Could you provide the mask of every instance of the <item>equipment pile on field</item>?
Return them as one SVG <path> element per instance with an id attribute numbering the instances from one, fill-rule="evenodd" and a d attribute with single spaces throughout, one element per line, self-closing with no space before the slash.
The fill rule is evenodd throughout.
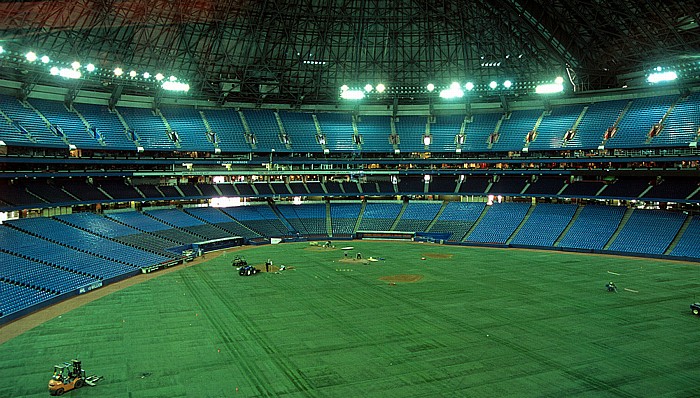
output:
<path id="1" fill-rule="evenodd" d="M 102 376 L 92 375 L 86 376 L 86 372 L 81 365 L 81 361 L 75 359 L 70 362 L 64 362 L 63 364 L 54 366 L 54 371 L 51 379 L 48 384 L 48 387 L 50 395 L 62 395 L 68 391 L 79 388 L 85 385 L 94 386 L 96 382 L 102 379 Z"/>

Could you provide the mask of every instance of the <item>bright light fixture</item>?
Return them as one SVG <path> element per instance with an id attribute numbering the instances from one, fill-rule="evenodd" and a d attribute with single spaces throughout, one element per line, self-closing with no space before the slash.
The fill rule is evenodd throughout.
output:
<path id="1" fill-rule="evenodd" d="M 41 57 L 41 62 L 46 64 L 50 62 L 50 58 L 46 55 L 45 55 Z"/>
<path id="2" fill-rule="evenodd" d="M 120 68 L 118 67 L 114 69 L 113 72 L 115 76 L 121 76 L 123 74 L 123 70 Z"/>
<path id="3" fill-rule="evenodd" d="M 137 72 L 135 70 L 131 70 L 129 74 L 129 75 L 131 78 L 135 78 L 137 76 Z"/>
<path id="4" fill-rule="evenodd" d="M 50 74 L 56 76 L 59 74 L 59 68 L 54 66 L 50 70 Z"/>
<path id="5" fill-rule="evenodd" d="M 61 68 L 59 71 L 59 75 L 62 77 L 72 79 L 78 79 L 82 76 L 81 71 L 68 68 Z"/>
<path id="6" fill-rule="evenodd" d="M 563 77 L 559 76 L 555 79 L 555 83 L 558 84 L 563 84 L 564 82 L 564 81 Z"/>
<path id="7" fill-rule="evenodd" d="M 91 63 L 86 66 L 86 70 L 89 72 L 93 72 L 95 69 L 95 68 L 94 64 Z"/>
<path id="8" fill-rule="evenodd" d="M 444 99 L 450 99 L 463 97 L 464 93 L 460 88 L 458 84 L 456 88 L 455 88 L 451 84 L 450 88 L 442 90 L 440 93 L 440 97 Z"/>
<path id="9" fill-rule="evenodd" d="M 650 74 L 647 80 L 650 83 L 656 83 L 676 80 L 678 76 L 677 76 L 676 72 L 670 71 L 666 72 L 662 72 L 654 73 Z"/>
<path id="10" fill-rule="evenodd" d="M 189 91 L 190 86 L 189 85 L 189 84 L 179 82 L 167 81 L 163 83 L 162 88 L 166 90 L 173 91 L 180 91 L 185 92 Z"/>
<path id="11" fill-rule="evenodd" d="M 77 61 L 73 61 L 75 62 L 71 63 L 71 67 L 75 70 L 79 69 L 81 66 L 81 64 Z"/>
<path id="12" fill-rule="evenodd" d="M 430 145 L 432 141 L 432 137 L 429 135 L 424 135 L 423 138 L 423 143 L 425 146 L 429 146 Z"/>
<path id="13" fill-rule="evenodd" d="M 150 73 L 148 72 L 144 72 L 142 76 L 143 76 L 144 79 L 146 79 L 150 78 Z"/>
<path id="14" fill-rule="evenodd" d="M 435 85 L 433 83 L 429 83 L 427 86 L 427 90 L 430 92 L 433 92 L 435 88 Z"/>
<path id="15" fill-rule="evenodd" d="M 175 82 L 177 79 L 176 77 L 171 75 L 169 78 L 170 83 L 171 82 Z"/>
<path id="16" fill-rule="evenodd" d="M 460 88 L 460 84 L 457 82 L 452 82 L 450 86 L 450 90 L 459 90 Z"/>
<path id="17" fill-rule="evenodd" d="M 350 88 L 346 85 L 342 85 L 344 86 L 341 86 L 340 90 L 342 91 L 346 91 Z"/>
<path id="18" fill-rule="evenodd" d="M 536 93 L 541 94 L 550 94 L 562 92 L 564 88 L 562 84 L 551 83 L 553 84 L 545 84 L 536 86 Z"/>
<path id="19" fill-rule="evenodd" d="M 359 100 L 364 98 L 365 96 L 364 92 L 360 90 L 349 90 L 349 89 L 341 92 L 340 96 L 344 99 L 353 100 Z"/>
<path id="20" fill-rule="evenodd" d="M 489 85 L 490 88 L 492 89 L 496 89 L 498 85 L 496 81 L 491 81 Z"/>
<path id="21" fill-rule="evenodd" d="M 386 88 L 384 84 L 380 83 L 379 83 L 376 88 L 376 90 L 378 93 L 382 93 L 384 92 Z"/>
<path id="22" fill-rule="evenodd" d="M 474 83 L 470 82 L 468 82 L 465 84 L 465 88 L 469 91 L 472 91 L 473 90 L 475 86 L 474 87 Z"/>
<path id="23" fill-rule="evenodd" d="M 368 85 L 365 85 L 364 90 L 368 93 L 372 91 L 374 87 L 370 84 L 366 84 Z"/>
<path id="24" fill-rule="evenodd" d="M 4 49 L 1 45 L 0 47 L 0 53 L 1 55 L 4 51 Z"/>
<path id="25" fill-rule="evenodd" d="M 31 52 L 26 53 L 25 58 L 26 56 L 27 61 L 32 62 L 36 61 L 37 60 L 37 56 L 36 53 L 29 51 Z"/>
<path id="26" fill-rule="evenodd" d="M 157 73 L 155 77 L 157 81 L 160 81 L 164 79 L 164 75 L 160 73 Z"/>
<path id="27" fill-rule="evenodd" d="M 512 86 L 512 82 L 510 80 L 506 80 L 503 84 L 504 87 L 507 88 L 511 88 Z"/>

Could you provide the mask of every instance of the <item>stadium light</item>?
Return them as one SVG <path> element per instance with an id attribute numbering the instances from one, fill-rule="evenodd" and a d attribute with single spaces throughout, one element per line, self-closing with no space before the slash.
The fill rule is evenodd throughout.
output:
<path id="1" fill-rule="evenodd" d="M 137 76 L 137 72 L 135 70 L 131 70 L 129 74 L 129 75 L 131 78 L 135 78 Z"/>
<path id="2" fill-rule="evenodd" d="M 163 83 L 162 88 L 166 90 L 173 91 L 178 91 L 185 92 L 189 91 L 190 86 L 189 85 L 189 84 L 179 82 L 167 81 Z"/>
<path id="3" fill-rule="evenodd" d="M 340 88 L 341 91 L 346 91 L 350 88 L 346 85 L 342 85 Z"/>
<path id="4" fill-rule="evenodd" d="M 1 45 L 0 47 L 0 53 L 1 55 L 4 51 L 4 49 Z"/>
<path id="5" fill-rule="evenodd" d="M 81 64 L 77 61 L 73 61 L 75 62 L 71 63 L 71 67 L 75 70 L 79 69 L 81 66 Z"/>
<path id="6" fill-rule="evenodd" d="M 471 91 L 473 90 L 475 86 L 474 87 L 474 83 L 470 82 L 467 82 L 465 85 L 465 87 L 467 91 Z"/>
<path id="7" fill-rule="evenodd" d="M 564 89 L 563 84 L 552 83 L 550 84 L 537 85 L 535 90 L 537 94 L 551 94 L 563 92 Z"/>
<path id="8" fill-rule="evenodd" d="M 676 72 L 672 71 L 668 71 L 666 72 L 659 72 L 650 74 L 647 79 L 648 82 L 653 84 L 663 82 L 672 81 L 676 80 L 678 76 L 677 76 Z"/>
<path id="9" fill-rule="evenodd" d="M 95 68 L 94 64 L 91 63 L 86 66 L 86 70 L 89 72 L 93 72 L 95 69 Z"/>
<path id="10" fill-rule="evenodd" d="M 504 87 L 507 88 L 507 89 L 512 87 L 512 82 L 510 80 L 506 80 L 503 84 Z"/>
<path id="11" fill-rule="evenodd" d="M 114 69 L 113 72 L 115 76 L 121 76 L 123 74 L 123 70 L 120 68 L 118 67 Z"/>
<path id="12" fill-rule="evenodd" d="M 564 81 L 563 77 L 559 76 L 555 79 L 555 83 L 558 84 L 563 84 L 564 82 Z"/>
<path id="13" fill-rule="evenodd" d="M 175 82 L 177 79 L 176 77 L 171 75 L 169 78 L 170 83 L 171 82 Z"/>
<path id="14" fill-rule="evenodd" d="M 435 85 L 433 83 L 429 83 L 427 86 L 428 93 L 429 92 L 433 92 L 435 88 Z"/>
<path id="15" fill-rule="evenodd" d="M 35 62 L 37 60 L 37 56 L 36 53 L 29 51 L 31 52 L 26 53 L 25 57 L 27 61 L 31 62 Z"/>
<path id="16" fill-rule="evenodd" d="M 45 64 L 46 64 L 50 62 L 50 58 L 46 55 L 45 55 L 41 57 L 41 62 Z"/>
<path id="17" fill-rule="evenodd" d="M 352 90 L 348 89 L 341 92 L 340 96 L 344 99 L 353 100 L 359 100 L 364 98 L 365 96 L 364 92 L 360 90 Z"/>
<path id="18" fill-rule="evenodd" d="M 59 71 L 59 75 L 62 77 L 70 79 L 78 79 L 82 76 L 81 71 L 68 68 L 61 68 Z"/>
<path id="19" fill-rule="evenodd" d="M 491 81 L 489 85 L 490 88 L 492 89 L 496 89 L 498 85 L 496 81 Z"/>
<path id="20" fill-rule="evenodd" d="M 376 88 L 376 90 L 378 93 L 382 93 L 384 92 L 386 88 L 384 84 L 380 83 L 379 83 Z"/>
<path id="21" fill-rule="evenodd" d="M 448 89 L 441 90 L 440 94 L 439 94 L 441 98 L 446 99 L 450 99 L 459 98 L 463 97 L 464 93 L 461 89 L 459 83 L 455 82 L 453 82 Z"/>
<path id="22" fill-rule="evenodd" d="M 164 79 L 164 75 L 160 73 L 157 73 L 155 77 L 157 81 L 162 81 Z"/>
<path id="23" fill-rule="evenodd" d="M 144 72 L 142 76 L 143 76 L 144 79 L 146 79 L 150 78 L 150 73 L 148 72 Z"/>
<path id="24" fill-rule="evenodd" d="M 368 93 L 372 91 L 374 87 L 370 84 L 366 84 L 364 88 L 365 92 L 367 92 Z"/>
<path id="25" fill-rule="evenodd" d="M 50 70 L 50 74 L 54 76 L 60 75 L 59 74 L 59 68 L 54 66 Z"/>

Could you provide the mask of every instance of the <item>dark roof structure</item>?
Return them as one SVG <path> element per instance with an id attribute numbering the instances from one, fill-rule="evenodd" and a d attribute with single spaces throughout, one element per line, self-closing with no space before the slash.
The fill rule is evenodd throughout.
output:
<path id="1" fill-rule="evenodd" d="M 180 1 L 100 0 L 62 0 L 58 1 L 9 1 L 0 3 L 0 39 L 5 51 L 0 62 L 0 78 L 22 81 L 29 90 L 32 84 L 51 84 L 47 71 L 36 73 L 40 65 L 28 65 L 20 56 L 30 49 L 67 65 L 75 59 L 96 64 L 98 72 L 81 80 L 71 90 L 87 88 L 114 92 L 158 96 L 155 81 L 141 78 L 143 71 L 175 76 L 191 85 L 191 97 L 216 101 L 275 102 L 297 104 L 337 102 L 340 85 L 384 84 L 388 87 L 381 100 L 407 99 L 423 92 L 426 84 L 449 85 L 451 81 L 472 81 L 483 88 L 493 79 L 511 79 L 515 89 L 529 89 L 533 84 L 563 76 L 579 91 L 621 87 L 625 78 L 658 65 L 691 68 L 700 61 L 700 2 L 676 0 L 660 2 L 581 0 L 199 0 Z M 110 72 L 117 66 L 140 73 L 136 78 L 115 78 Z"/>

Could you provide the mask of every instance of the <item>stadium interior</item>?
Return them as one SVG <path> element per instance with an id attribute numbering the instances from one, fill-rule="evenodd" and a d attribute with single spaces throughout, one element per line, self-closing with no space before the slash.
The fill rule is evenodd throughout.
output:
<path id="1" fill-rule="evenodd" d="M 540 249 L 700 262 L 700 150 L 700 6 L 694 2 L 670 1 L 658 4 L 628 0 L 612 3 L 585 0 L 427 1 L 332 0 L 162 2 L 162 8 L 140 1 L 13 1 L 0 4 L 0 325 L 82 293 L 137 275 L 184 263 L 195 254 L 243 245 L 375 238 L 412 240 L 452 245 Z"/>

